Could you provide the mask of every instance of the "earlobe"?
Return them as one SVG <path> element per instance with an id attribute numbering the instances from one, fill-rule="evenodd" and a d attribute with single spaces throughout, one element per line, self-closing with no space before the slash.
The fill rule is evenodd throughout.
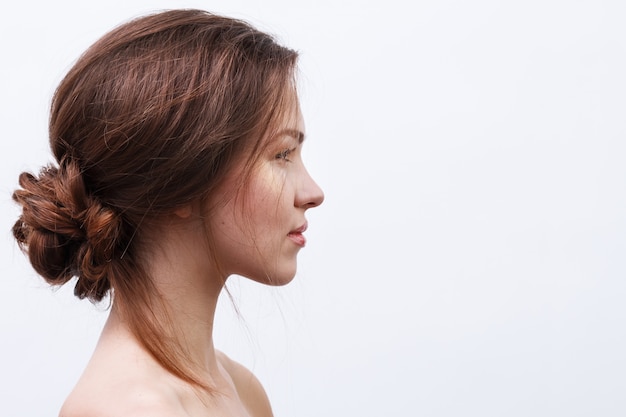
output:
<path id="1" fill-rule="evenodd" d="M 173 213 L 178 217 L 182 219 L 185 219 L 190 218 L 193 212 L 193 209 L 191 204 L 187 204 L 176 209 Z"/>

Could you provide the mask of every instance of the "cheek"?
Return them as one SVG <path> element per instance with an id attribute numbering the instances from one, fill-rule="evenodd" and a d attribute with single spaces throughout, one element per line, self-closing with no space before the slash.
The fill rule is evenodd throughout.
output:
<path id="1" fill-rule="evenodd" d="M 220 208 L 216 216 L 212 217 L 213 223 L 221 238 L 224 249 L 232 256 L 244 255 L 250 257 L 251 252 L 257 252 L 256 247 L 262 247 L 267 244 L 265 239 L 270 228 L 270 221 L 275 211 L 275 203 L 268 194 L 268 190 L 257 181 L 253 181 L 226 205 Z"/>
<path id="2" fill-rule="evenodd" d="M 251 229 L 255 231 L 256 239 L 261 241 L 280 228 L 283 206 L 280 193 L 273 187 L 258 187 L 247 202 L 247 207 L 245 216 Z"/>
<path id="3" fill-rule="evenodd" d="M 272 163 L 267 163 L 258 167 L 251 176 L 249 182 L 241 191 L 237 197 L 233 199 L 225 211 L 231 217 L 233 225 L 240 230 L 239 234 L 241 241 L 254 242 L 259 246 L 263 245 L 272 247 L 276 245 L 271 241 L 275 239 L 277 234 L 287 234 L 291 215 L 289 208 L 293 208 L 293 201 L 289 202 L 289 186 L 285 169 Z"/>
<path id="4" fill-rule="evenodd" d="M 246 198 L 246 210 L 250 218 L 256 218 L 260 219 L 260 223 L 270 223 L 274 219 L 281 216 L 285 204 L 286 178 L 282 171 L 269 167 L 263 171 L 258 173 L 253 179 L 250 184 Z"/>

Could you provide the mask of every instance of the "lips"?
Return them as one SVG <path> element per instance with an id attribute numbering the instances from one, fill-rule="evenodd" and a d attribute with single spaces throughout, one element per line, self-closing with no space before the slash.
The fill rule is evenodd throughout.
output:
<path id="1" fill-rule="evenodd" d="M 293 241 L 293 242 L 299 246 L 304 247 L 306 243 L 306 239 L 303 234 L 307 229 L 308 225 L 307 221 L 303 225 L 296 229 L 288 233 L 288 238 Z"/>

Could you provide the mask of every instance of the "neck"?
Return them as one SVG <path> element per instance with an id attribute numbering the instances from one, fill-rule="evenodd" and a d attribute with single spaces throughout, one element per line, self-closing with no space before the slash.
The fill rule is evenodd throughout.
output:
<path id="1" fill-rule="evenodd" d="M 154 286 L 159 298 L 151 305 L 158 317 L 164 317 L 164 334 L 173 336 L 199 375 L 204 375 L 210 378 L 219 372 L 213 341 L 213 331 L 214 317 L 218 298 L 226 278 L 219 275 L 216 268 L 209 262 L 210 256 L 204 244 L 205 239 L 197 231 L 192 233 L 186 228 L 171 227 L 160 230 L 159 242 L 151 251 L 144 264 L 149 266 L 146 271 Z M 119 310 L 114 302 L 105 331 L 110 333 L 116 329 L 131 333 L 129 326 L 123 321 Z M 194 233 L 198 234 L 197 238 L 193 238 Z M 135 337 L 136 343 L 141 344 Z"/>

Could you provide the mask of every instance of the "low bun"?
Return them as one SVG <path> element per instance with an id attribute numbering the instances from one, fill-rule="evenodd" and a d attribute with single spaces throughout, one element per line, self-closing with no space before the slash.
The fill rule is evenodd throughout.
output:
<path id="1" fill-rule="evenodd" d="M 119 247 L 119 240 L 122 235 L 122 222 L 118 214 L 87 193 L 80 169 L 74 160 L 63 159 L 58 167 L 48 166 L 41 170 L 38 177 L 28 173 L 22 173 L 19 178 L 20 189 L 14 191 L 13 198 L 22 208 L 22 213 L 13 227 L 13 233 L 22 250 L 27 253 L 34 269 L 52 285 L 62 285 L 74 277 L 78 277 L 74 293 L 81 298 L 88 298 L 99 302 L 110 289 L 109 272 Z"/>

